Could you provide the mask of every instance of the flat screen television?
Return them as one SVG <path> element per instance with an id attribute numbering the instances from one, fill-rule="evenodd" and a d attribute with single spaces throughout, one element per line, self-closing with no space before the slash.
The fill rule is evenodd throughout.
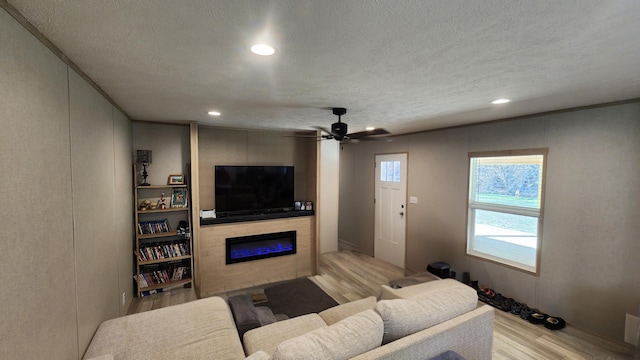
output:
<path id="1" fill-rule="evenodd" d="M 292 210 L 294 206 L 294 166 L 226 166 L 216 165 L 215 170 L 215 199 L 216 213 L 222 216 L 238 214 L 268 213 Z"/>

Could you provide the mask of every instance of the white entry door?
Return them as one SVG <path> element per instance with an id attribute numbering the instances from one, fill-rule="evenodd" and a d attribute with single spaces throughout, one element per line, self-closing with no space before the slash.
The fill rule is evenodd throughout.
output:
<path id="1" fill-rule="evenodd" d="M 406 205 L 407 189 L 407 153 L 400 154 L 376 155 L 375 202 L 375 228 L 374 257 L 404 268 L 405 264 L 405 250 L 406 218 L 407 210 Z"/>

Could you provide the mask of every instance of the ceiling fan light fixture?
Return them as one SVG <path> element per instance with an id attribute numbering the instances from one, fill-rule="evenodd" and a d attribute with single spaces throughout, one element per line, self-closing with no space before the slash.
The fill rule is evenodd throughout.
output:
<path id="1" fill-rule="evenodd" d="M 220 116 L 221 114 L 220 112 L 216 111 L 210 111 L 209 110 L 208 115 L 213 116 Z"/>
<path id="2" fill-rule="evenodd" d="M 251 47 L 251 51 L 255 54 L 263 56 L 269 56 L 274 54 L 275 53 L 275 49 L 271 46 L 267 44 L 256 44 Z"/>
<path id="3" fill-rule="evenodd" d="M 364 129 L 367 131 L 372 131 L 376 129 L 376 128 L 372 126 L 368 126 Z"/>
<path id="4" fill-rule="evenodd" d="M 368 140 L 380 140 L 385 138 L 384 135 L 390 134 L 387 130 L 373 127 L 367 127 L 365 131 L 361 131 L 353 133 L 348 133 L 348 128 L 347 124 L 341 121 L 341 116 L 347 113 L 347 108 L 331 108 L 334 115 L 338 116 L 338 121 L 332 124 L 330 129 L 318 126 L 313 127 L 325 133 L 320 135 L 320 139 L 333 139 L 337 141 L 348 141 L 353 143 Z"/>
<path id="5" fill-rule="evenodd" d="M 512 101 L 510 99 L 502 98 L 492 101 L 491 103 L 495 105 L 508 103 L 508 102 Z"/>

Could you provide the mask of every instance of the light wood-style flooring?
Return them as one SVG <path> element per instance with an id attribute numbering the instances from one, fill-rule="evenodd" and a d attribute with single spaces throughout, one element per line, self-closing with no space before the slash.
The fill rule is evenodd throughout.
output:
<path id="1" fill-rule="evenodd" d="M 493 359 L 537 359 L 625 359 L 634 360 L 634 349 L 626 344 L 613 342 L 569 325 L 564 329 L 557 331 L 551 331 L 540 325 L 531 324 L 514 315 L 497 310 L 494 325 Z M 405 270 L 354 251 L 342 251 L 322 255 L 320 261 L 319 274 L 310 278 L 312 280 L 339 303 L 343 303 L 378 294 L 380 284 L 387 284 L 392 280 L 406 276 Z M 193 290 L 180 288 L 146 297 L 135 299 L 128 313 L 135 313 L 191 301 L 197 299 Z M 487 306 L 480 302 L 478 306 Z"/>

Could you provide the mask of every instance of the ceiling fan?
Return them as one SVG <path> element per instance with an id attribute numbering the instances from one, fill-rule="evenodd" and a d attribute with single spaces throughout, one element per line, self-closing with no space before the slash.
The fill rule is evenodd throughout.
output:
<path id="1" fill-rule="evenodd" d="M 379 135 L 385 135 L 390 134 L 387 130 L 378 128 L 376 129 L 352 133 L 348 133 L 348 127 L 346 123 L 341 122 L 341 116 L 346 114 L 347 110 L 346 108 L 332 108 L 333 114 L 338 116 L 338 121 L 332 124 L 330 130 L 326 128 L 317 126 L 315 128 L 324 132 L 325 134 L 321 135 L 321 139 L 334 139 L 338 141 L 343 141 L 347 140 L 351 141 L 372 140 L 377 140 L 383 138 Z"/>

